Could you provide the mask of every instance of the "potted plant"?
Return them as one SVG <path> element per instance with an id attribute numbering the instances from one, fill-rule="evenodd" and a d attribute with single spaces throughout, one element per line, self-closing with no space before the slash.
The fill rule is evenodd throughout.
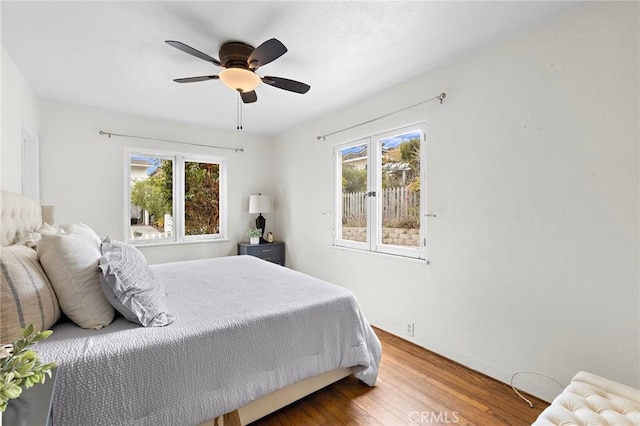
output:
<path id="1" fill-rule="evenodd" d="M 34 325 L 30 325 L 22 331 L 22 337 L 14 340 L 12 344 L 4 345 L 0 346 L 0 424 L 1 426 L 2 413 L 6 410 L 9 400 L 17 398 L 21 395 L 23 387 L 29 388 L 36 384 L 44 383 L 46 375 L 51 376 L 51 370 L 56 367 L 55 363 L 42 364 L 41 360 L 37 353 L 30 348 L 33 344 L 43 340 L 50 336 L 53 332 L 49 330 L 38 332 L 34 332 Z"/>
<path id="2" fill-rule="evenodd" d="M 247 229 L 247 235 L 249 236 L 250 240 L 250 244 L 259 244 L 260 238 L 262 235 L 262 230 L 258 228 L 254 228 L 256 229 Z"/>

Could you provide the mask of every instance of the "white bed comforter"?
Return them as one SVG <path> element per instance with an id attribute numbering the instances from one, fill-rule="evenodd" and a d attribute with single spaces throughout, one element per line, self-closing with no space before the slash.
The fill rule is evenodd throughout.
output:
<path id="1" fill-rule="evenodd" d="M 155 265 L 151 267 L 161 278 L 168 292 L 168 306 L 175 319 L 174 324 L 159 328 L 144 328 L 120 318 L 103 330 L 83 330 L 70 323 L 56 324 L 52 337 L 38 345 L 37 350 L 45 361 L 56 361 L 59 365 L 54 402 L 54 424 L 64 426 L 113 425 L 193 425 L 234 410 L 257 398 L 303 379 L 341 367 L 352 367 L 355 376 L 370 386 L 375 383 L 381 351 L 380 343 L 359 310 L 356 300 L 350 291 L 297 272 L 248 256 L 231 257 Z"/>

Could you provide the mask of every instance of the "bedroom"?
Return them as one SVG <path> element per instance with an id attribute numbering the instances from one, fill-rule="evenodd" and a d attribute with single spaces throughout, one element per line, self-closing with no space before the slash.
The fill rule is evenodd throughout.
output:
<path id="1" fill-rule="evenodd" d="M 235 132 L 235 100 L 227 105 L 226 130 L 148 118 L 39 97 L 2 38 L 2 190 L 22 192 L 21 143 L 22 123 L 40 138 L 41 204 L 56 204 L 58 223 L 88 222 L 101 235 L 123 238 L 123 149 L 152 145 L 98 136 L 100 130 L 206 143 L 212 140 L 246 148 L 245 154 L 227 154 L 233 190 L 229 195 L 229 242 L 183 245 L 180 250 L 164 247 L 146 247 L 143 254 L 153 263 L 230 255 L 255 216 L 248 213 L 248 195 L 257 192 L 271 193 L 275 206 L 267 216 L 267 228 L 286 244 L 287 266 L 354 290 L 370 323 L 506 383 L 517 370 L 535 370 L 566 383 L 580 368 L 638 387 L 639 368 L 638 173 L 638 4 L 634 2 L 598 2 L 582 5 L 534 28 L 428 70 L 332 112 L 270 136 L 250 133 L 251 109 L 245 108 L 245 132 Z M 429 211 L 438 216 L 428 221 L 427 264 L 419 262 L 332 247 L 332 212 L 331 159 L 333 144 L 423 120 L 427 127 L 427 186 Z M 445 91 L 447 98 L 361 128 L 318 141 L 316 137 L 416 103 Z M 519 386 L 549 401 L 558 391 L 549 381 L 526 377 Z M 254 38 L 257 43 L 275 34 L 266 29 Z M 168 74 L 167 79 L 191 75 L 188 63 L 182 69 L 186 74 Z M 167 61 L 180 53 L 163 46 Z M 415 324 L 413 337 L 405 335 L 406 322 Z M 247 178 L 247 170 L 259 170 L 259 177 Z M 290 48 L 289 56 L 298 55 L 291 42 L 283 40 Z M 159 143 L 158 149 L 175 150 L 173 145 Z M 169 86 L 168 90 L 181 91 L 197 89 Z M 82 94 L 91 95 L 91 86 L 82 86 Z M 3 5 L 3 34 L 8 12 Z M 206 149 L 194 148 L 193 153 L 209 153 Z M 173 35 L 161 35 L 160 43 Z"/>

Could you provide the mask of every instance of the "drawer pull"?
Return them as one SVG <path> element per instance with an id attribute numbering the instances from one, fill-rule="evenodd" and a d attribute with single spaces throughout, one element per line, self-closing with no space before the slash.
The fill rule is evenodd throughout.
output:
<path id="1" fill-rule="evenodd" d="M 261 251 L 264 253 L 272 252 L 271 251 L 271 249 L 262 249 Z"/>
<path id="2" fill-rule="evenodd" d="M 267 261 L 271 261 L 271 260 L 270 256 L 269 258 L 262 258 L 262 259 Z"/>

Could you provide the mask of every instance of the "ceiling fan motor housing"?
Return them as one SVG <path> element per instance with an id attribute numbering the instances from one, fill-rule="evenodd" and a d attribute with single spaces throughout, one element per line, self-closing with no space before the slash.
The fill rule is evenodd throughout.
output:
<path id="1" fill-rule="evenodd" d="M 219 55 L 221 63 L 227 68 L 240 68 L 249 69 L 248 59 L 254 51 L 254 47 L 242 42 L 227 42 L 219 49 Z"/>

